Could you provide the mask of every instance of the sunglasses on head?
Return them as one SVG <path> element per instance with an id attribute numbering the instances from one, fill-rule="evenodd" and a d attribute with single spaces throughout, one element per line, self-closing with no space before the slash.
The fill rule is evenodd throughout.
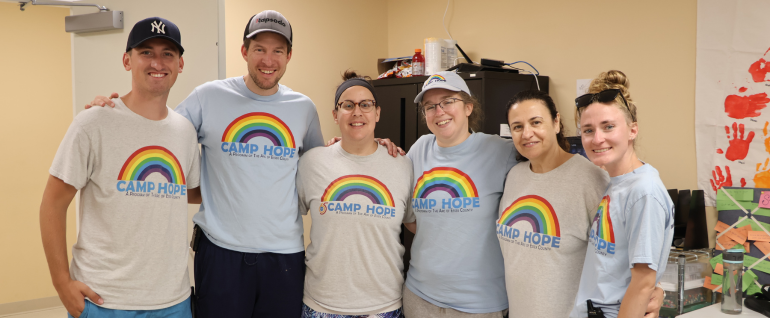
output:
<path id="1" fill-rule="evenodd" d="M 607 103 L 615 100 L 619 94 L 620 96 L 628 110 L 633 122 L 636 122 L 635 116 L 631 113 L 630 108 L 627 101 L 623 95 L 620 89 L 608 89 L 595 94 L 585 94 L 576 98 L 575 101 L 576 106 L 578 109 L 586 107 L 595 102 L 603 103 Z"/>

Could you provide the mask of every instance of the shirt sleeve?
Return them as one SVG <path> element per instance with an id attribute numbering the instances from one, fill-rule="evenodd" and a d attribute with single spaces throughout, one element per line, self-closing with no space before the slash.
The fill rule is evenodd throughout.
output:
<path id="1" fill-rule="evenodd" d="M 410 158 L 405 158 L 409 163 L 408 167 L 409 169 L 409 179 L 407 180 L 409 185 L 409 191 L 407 191 L 406 204 L 405 214 L 404 216 L 403 223 L 411 223 L 416 222 L 416 217 L 413 210 L 412 200 L 413 194 L 413 189 L 412 185 L 414 184 L 414 170 L 412 166 Z"/>
<path id="2" fill-rule="evenodd" d="M 665 237 L 667 212 L 665 207 L 652 194 L 647 194 L 632 204 L 630 209 L 626 210 L 626 222 L 625 226 L 627 231 L 628 251 L 630 268 L 633 268 L 634 264 L 647 264 L 652 269 L 657 271 L 660 264 L 657 263 L 659 255 L 662 255 L 663 248 L 668 248 L 663 241 Z"/>
<path id="3" fill-rule="evenodd" d="M 307 151 L 315 147 L 324 146 L 324 142 L 323 137 L 321 131 L 319 119 L 317 111 L 312 112 L 313 116 L 311 120 L 306 134 L 303 140 L 303 145 L 301 150 L 300 148 L 300 157 Z"/>
<path id="4" fill-rule="evenodd" d="M 49 170 L 49 174 L 74 187 L 79 190 L 85 186 L 90 179 L 93 169 L 95 156 L 91 153 L 91 147 L 90 138 L 76 120 L 70 126 L 55 155 L 52 165 Z"/>
<path id="5" fill-rule="evenodd" d="M 192 188 L 196 188 L 200 186 L 200 156 L 201 156 L 199 147 L 197 143 L 192 145 L 191 154 L 192 152 L 191 158 L 192 156 L 191 164 L 188 171 L 188 175 L 186 179 L 188 189 Z"/>
<path id="6" fill-rule="evenodd" d="M 298 211 L 299 215 L 307 215 L 309 210 L 308 205 L 309 205 L 306 201 L 306 192 L 303 185 L 302 179 L 304 175 L 303 172 L 304 169 L 302 159 L 300 159 L 296 176 L 295 182 L 298 195 Z"/>
<path id="7" fill-rule="evenodd" d="M 199 143 L 204 137 L 201 130 L 202 120 L 202 107 L 198 95 L 196 87 L 191 94 L 176 107 L 175 111 L 189 120 L 193 125 L 196 131 Z"/>

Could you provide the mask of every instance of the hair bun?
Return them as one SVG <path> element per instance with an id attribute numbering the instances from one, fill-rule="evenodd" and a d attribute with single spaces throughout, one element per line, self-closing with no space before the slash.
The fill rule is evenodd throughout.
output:
<path id="1" fill-rule="evenodd" d="M 351 70 L 346 70 L 343 74 L 343 81 L 345 81 L 353 78 L 357 78 L 361 77 L 355 71 Z"/>
<path id="2" fill-rule="evenodd" d="M 623 96 L 629 103 L 633 103 L 629 90 L 630 82 L 628 78 L 622 71 L 616 70 L 609 70 L 611 71 L 603 72 L 596 77 L 591 83 L 589 87 L 589 93 L 595 94 L 608 89 L 618 89 L 622 91 Z"/>

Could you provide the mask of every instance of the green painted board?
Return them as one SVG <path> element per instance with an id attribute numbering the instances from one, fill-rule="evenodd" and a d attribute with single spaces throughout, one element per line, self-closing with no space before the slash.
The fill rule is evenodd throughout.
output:
<path id="1" fill-rule="evenodd" d="M 736 226 L 737 229 L 746 225 L 750 225 L 753 231 L 762 231 L 762 229 L 757 223 L 752 220 L 748 218 L 742 221 L 737 225 Z M 763 222 L 759 222 L 763 227 L 769 231 L 770 231 L 770 224 L 769 224 Z"/>
<path id="2" fill-rule="evenodd" d="M 721 255 L 720 253 L 719 255 L 710 259 L 710 263 L 712 267 L 712 271 L 713 271 L 718 263 L 722 263 L 723 257 L 722 253 Z"/>
<path id="3" fill-rule="evenodd" d="M 765 216 L 770 217 L 770 209 L 760 208 L 755 212 L 754 211 L 753 215 Z"/>
<path id="4" fill-rule="evenodd" d="M 722 285 L 723 280 L 723 276 L 716 274 L 712 274 L 711 279 L 711 283 L 714 285 Z"/>
<path id="5" fill-rule="evenodd" d="M 723 200 L 721 201 L 717 200 L 717 211 L 730 210 L 741 210 L 741 208 L 732 201 L 733 200 Z M 741 205 L 748 213 L 758 206 L 758 203 L 756 203 L 745 201 L 738 201 Z"/>
<path id="6" fill-rule="evenodd" d="M 754 189 L 725 189 L 736 201 L 754 201 Z M 725 200 L 732 201 L 724 193 L 721 188 L 717 193 L 717 201 L 721 200 Z"/>
<path id="7" fill-rule="evenodd" d="M 742 279 L 742 291 L 746 291 L 751 285 L 756 285 L 753 283 L 757 278 L 757 276 L 751 271 L 753 270 L 748 270 L 743 274 Z"/>
<path id="8" fill-rule="evenodd" d="M 751 283 L 746 292 L 749 295 L 753 295 L 759 293 L 761 293 L 761 289 L 756 285 L 757 284 Z"/>
<path id="9" fill-rule="evenodd" d="M 761 262 L 752 268 L 752 269 L 761 271 L 765 273 L 770 274 L 770 262 L 766 259 Z M 748 255 L 744 255 L 744 266 L 748 267 L 757 262 L 758 258 L 753 257 Z"/>

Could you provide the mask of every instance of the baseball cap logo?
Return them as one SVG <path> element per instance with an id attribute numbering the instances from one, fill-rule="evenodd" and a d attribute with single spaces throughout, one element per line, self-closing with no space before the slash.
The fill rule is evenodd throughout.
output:
<path id="1" fill-rule="evenodd" d="M 151 25 L 152 27 L 151 32 L 155 32 L 159 34 L 165 34 L 165 23 L 164 25 L 162 21 L 154 21 Z"/>
<path id="2" fill-rule="evenodd" d="M 430 77 L 428 81 L 425 85 L 429 85 L 435 82 L 446 82 L 446 80 L 443 76 L 436 74 Z"/>
<path id="3" fill-rule="evenodd" d="M 260 18 L 256 21 L 259 23 L 268 23 L 270 22 L 278 24 L 284 27 L 286 27 L 286 25 L 283 20 L 276 19 L 270 18 Z"/>

